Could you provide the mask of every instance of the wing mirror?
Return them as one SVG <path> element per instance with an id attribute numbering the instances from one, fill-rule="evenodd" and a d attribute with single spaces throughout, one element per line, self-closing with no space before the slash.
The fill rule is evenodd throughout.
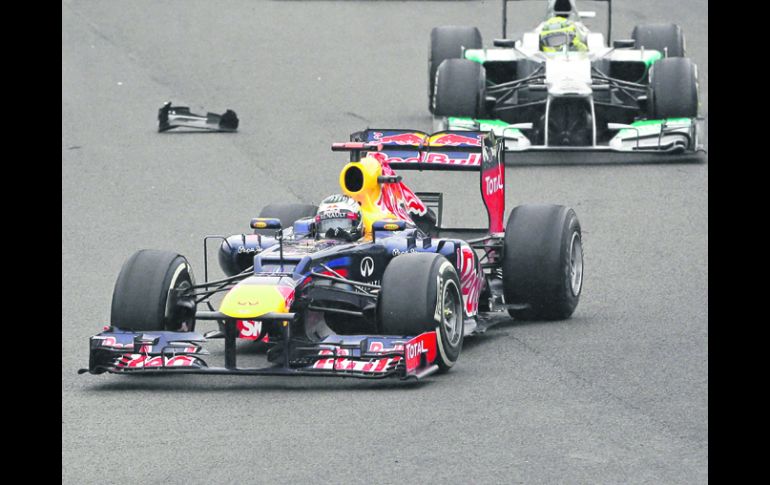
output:
<path id="1" fill-rule="evenodd" d="M 614 39 L 612 44 L 613 48 L 621 49 L 628 48 L 634 48 L 637 42 L 633 39 L 616 39 L 615 41 Z"/>
<path id="2" fill-rule="evenodd" d="M 515 45 L 517 41 L 517 39 L 513 38 L 507 38 L 503 39 L 494 39 L 492 44 L 496 47 L 511 48 L 515 47 Z"/>
<path id="3" fill-rule="evenodd" d="M 274 218 L 253 218 L 250 223 L 250 227 L 253 229 L 273 229 L 278 230 L 282 227 L 280 219 Z"/>
<path id="4" fill-rule="evenodd" d="M 372 239 L 374 242 L 376 232 L 381 231 L 387 231 L 392 232 L 406 230 L 406 223 L 404 220 L 396 219 L 382 219 L 376 221 L 372 223 Z"/>

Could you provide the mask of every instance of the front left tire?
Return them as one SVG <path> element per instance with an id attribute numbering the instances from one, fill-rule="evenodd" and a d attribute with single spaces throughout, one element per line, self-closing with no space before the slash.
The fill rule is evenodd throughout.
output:
<path id="1" fill-rule="evenodd" d="M 386 335 L 415 336 L 432 330 L 436 331 L 438 352 L 437 363 L 441 371 L 446 372 L 455 364 L 460 354 L 464 337 L 464 319 L 460 280 L 453 265 L 444 256 L 434 253 L 411 253 L 395 257 L 389 264 L 383 275 L 379 300 L 378 317 L 381 332 Z"/>
<path id="2" fill-rule="evenodd" d="M 434 112 L 435 116 L 454 117 L 461 117 L 480 118 L 484 110 L 486 87 L 486 71 L 481 64 L 465 59 L 447 59 L 439 67 L 437 72 L 434 105 Z"/>
<path id="3" fill-rule="evenodd" d="M 435 79 L 438 68 L 445 59 L 458 59 L 462 58 L 464 49 L 480 49 L 482 46 L 482 38 L 480 32 L 476 27 L 459 26 L 440 26 L 432 29 L 430 39 L 429 70 L 428 76 L 429 82 L 429 108 L 430 112 L 434 112 Z"/>
<path id="4" fill-rule="evenodd" d="M 696 67 L 689 58 L 667 58 L 656 61 L 652 66 L 649 76 L 649 89 L 648 98 L 650 106 L 650 118 L 655 119 L 678 118 L 693 118 L 698 116 L 698 87 Z"/>

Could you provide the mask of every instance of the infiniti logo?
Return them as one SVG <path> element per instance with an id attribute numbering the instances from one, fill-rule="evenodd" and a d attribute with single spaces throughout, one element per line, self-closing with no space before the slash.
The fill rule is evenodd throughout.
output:
<path id="1" fill-rule="evenodd" d="M 362 277 L 367 278 L 373 274 L 374 270 L 374 262 L 372 258 L 367 256 L 361 260 L 360 267 L 360 273 Z"/>

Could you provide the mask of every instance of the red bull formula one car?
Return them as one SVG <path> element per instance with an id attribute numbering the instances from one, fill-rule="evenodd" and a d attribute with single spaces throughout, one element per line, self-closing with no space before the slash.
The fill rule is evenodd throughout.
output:
<path id="1" fill-rule="evenodd" d="M 437 371 L 448 371 L 458 360 L 465 337 L 486 330 L 493 315 L 507 312 L 515 318 L 548 320 L 570 318 L 578 303 L 582 288 L 583 262 L 581 228 L 574 210 L 561 205 L 521 205 L 505 216 L 505 173 L 501 159 L 504 143 L 492 133 L 461 131 L 430 134 L 415 131 L 370 129 L 352 134 L 350 142 L 332 144 L 333 151 L 350 151 L 350 160 L 338 176 L 342 193 L 325 199 L 319 207 L 303 204 L 269 204 L 251 223 L 252 233 L 204 237 L 204 283 L 197 283 L 188 259 L 172 251 L 142 250 L 127 259 L 114 287 L 110 325 L 90 339 L 90 365 L 80 373 L 189 373 L 212 374 L 422 378 Z M 448 228 L 441 225 L 443 193 L 414 193 L 394 170 L 439 170 L 467 172 L 478 185 L 488 216 L 487 228 Z M 237 339 L 266 342 L 266 367 L 242 368 L 237 362 Z M 207 242 L 220 239 L 218 258 L 226 277 L 209 281 Z M 205 341 L 224 338 L 224 366 L 209 366 Z M 203 322 L 218 323 L 204 335 L 195 329 Z"/>

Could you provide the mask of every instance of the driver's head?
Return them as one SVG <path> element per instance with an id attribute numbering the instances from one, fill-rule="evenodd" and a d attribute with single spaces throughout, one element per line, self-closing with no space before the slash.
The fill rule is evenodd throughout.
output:
<path id="1" fill-rule="evenodd" d="M 363 221 L 363 217 L 360 206 L 356 201 L 347 195 L 337 194 L 328 197 L 321 202 L 315 219 L 317 234 L 321 237 L 339 239 L 349 241 L 354 241 L 362 237 L 364 229 Z"/>
<path id="2" fill-rule="evenodd" d="M 574 22 L 563 17 L 556 16 L 549 19 L 545 22 L 540 33 L 540 47 L 543 52 L 559 52 L 563 50 L 566 44 L 569 50 L 583 51 L 587 50 L 583 33 L 576 26 Z"/>

